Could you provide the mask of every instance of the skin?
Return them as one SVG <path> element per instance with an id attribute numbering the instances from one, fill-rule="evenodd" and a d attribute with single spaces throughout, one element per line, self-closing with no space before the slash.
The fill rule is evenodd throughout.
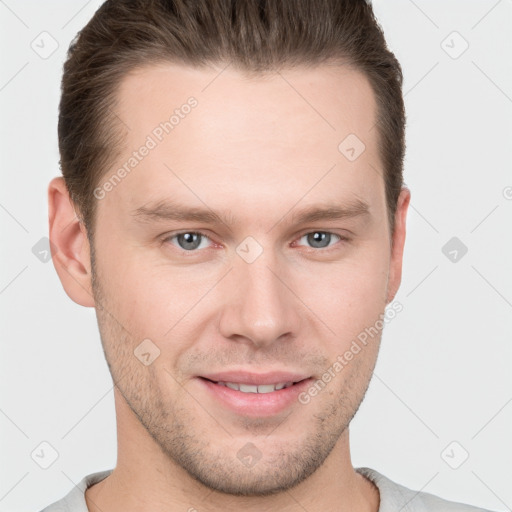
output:
<path id="1" fill-rule="evenodd" d="M 375 324 L 400 285 L 409 191 L 403 188 L 398 201 L 393 235 L 388 224 L 382 166 L 377 151 L 374 96 L 366 77 L 350 68 L 321 66 L 314 69 L 293 69 L 250 78 L 229 67 L 190 68 L 167 63 L 143 67 L 125 77 L 119 90 L 116 113 L 127 127 L 120 157 L 104 177 L 108 179 L 146 139 L 153 129 L 193 95 L 199 103 L 127 176 L 97 203 L 93 263 L 84 225 L 79 222 L 62 178 L 54 178 L 49 185 L 50 235 L 55 248 L 53 262 L 69 298 L 83 306 L 96 308 L 102 343 L 113 378 L 118 432 L 118 463 L 110 477 L 86 490 L 86 501 L 90 511 L 183 510 L 378 511 L 379 491 L 351 466 L 348 427 L 366 392 L 377 357 L 381 336 L 376 337 L 308 404 L 294 403 L 284 411 L 265 418 L 241 415 L 218 404 L 201 388 L 197 375 L 239 368 L 257 373 L 291 369 L 319 379 L 364 329 Z M 132 212 L 161 199 L 230 215 L 226 223 L 168 220 L 138 222 Z M 367 214 L 297 224 L 293 217 L 307 207 L 353 204 L 356 199 L 368 204 Z M 338 149 L 339 143 L 352 132 L 363 141 L 367 149 L 352 163 Z M 147 367 L 134 356 L 134 349 L 146 338 L 159 348 L 161 354 Z M 264 251 L 253 263 L 246 262 L 235 250 L 250 235 Z M 168 238 L 182 231 L 204 232 L 200 247 L 185 254 L 183 238 Z M 251 468 L 241 463 L 236 453 L 249 442 L 256 446 L 262 457 Z M 320 248 L 306 234 L 313 232 L 334 233 Z"/>

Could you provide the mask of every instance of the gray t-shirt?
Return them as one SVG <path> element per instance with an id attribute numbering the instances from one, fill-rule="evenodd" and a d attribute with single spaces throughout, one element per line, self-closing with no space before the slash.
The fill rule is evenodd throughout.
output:
<path id="1" fill-rule="evenodd" d="M 450 501 L 445 500 L 431 494 L 411 490 L 392 481 L 375 470 L 368 468 L 356 468 L 357 471 L 366 477 L 376 485 L 380 493 L 380 501 L 379 512 L 490 512 L 488 510 Z M 63 498 L 45 508 L 42 512 L 88 512 L 84 493 L 87 488 L 107 477 L 113 470 L 107 470 L 88 475 Z"/>

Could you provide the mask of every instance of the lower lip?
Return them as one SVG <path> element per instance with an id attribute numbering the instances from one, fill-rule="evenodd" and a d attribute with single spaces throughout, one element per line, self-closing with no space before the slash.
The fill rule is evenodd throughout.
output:
<path id="1" fill-rule="evenodd" d="M 279 413 L 290 407 L 293 404 L 298 402 L 298 395 L 306 389 L 312 379 L 306 379 L 287 388 L 267 393 L 247 393 L 235 390 L 215 383 L 206 379 L 200 377 L 196 379 L 219 403 L 238 414 L 250 417 L 262 417 L 271 416 Z"/>

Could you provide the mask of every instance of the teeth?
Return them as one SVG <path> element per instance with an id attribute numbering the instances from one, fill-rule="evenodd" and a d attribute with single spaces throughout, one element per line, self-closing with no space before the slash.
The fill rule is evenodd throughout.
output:
<path id="1" fill-rule="evenodd" d="M 258 386 L 254 385 L 243 384 L 239 384 L 240 390 L 240 391 L 248 393 L 257 393 L 258 391 Z"/>
<path id="2" fill-rule="evenodd" d="M 258 385 L 257 388 L 258 393 L 269 393 L 275 391 L 275 386 L 273 385 Z"/>
<path id="3" fill-rule="evenodd" d="M 240 391 L 246 393 L 268 393 L 292 386 L 293 382 L 280 383 L 276 384 L 252 385 L 239 383 L 225 382 L 217 382 L 218 385 L 222 385 L 227 387 L 233 390 Z"/>

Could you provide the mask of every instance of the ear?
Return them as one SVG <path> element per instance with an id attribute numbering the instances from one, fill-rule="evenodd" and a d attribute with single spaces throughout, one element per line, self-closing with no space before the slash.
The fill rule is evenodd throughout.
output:
<path id="1" fill-rule="evenodd" d="M 52 260 L 60 280 L 67 295 L 76 303 L 88 307 L 95 307 L 92 291 L 90 260 L 90 249 L 85 227 L 77 216 L 63 177 L 57 177 L 51 180 L 48 190 L 50 247 L 52 252 Z"/>
<path id="2" fill-rule="evenodd" d="M 392 238 L 390 269 L 387 292 L 387 303 L 389 304 L 394 298 L 399 288 L 401 282 L 403 254 L 406 235 L 406 217 L 411 195 L 410 190 L 405 187 L 402 187 L 397 203 L 397 208 L 395 214 L 395 226 Z"/>

